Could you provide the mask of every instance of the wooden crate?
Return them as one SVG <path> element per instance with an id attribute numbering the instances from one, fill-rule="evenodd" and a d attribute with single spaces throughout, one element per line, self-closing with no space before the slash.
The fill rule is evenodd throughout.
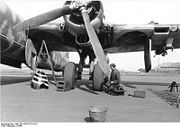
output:
<path id="1" fill-rule="evenodd" d="M 145 98 L 145 91 L 141 91 L 137 90 L 135 91 L 134 92 L 134 97 L 141 98 Z"/>

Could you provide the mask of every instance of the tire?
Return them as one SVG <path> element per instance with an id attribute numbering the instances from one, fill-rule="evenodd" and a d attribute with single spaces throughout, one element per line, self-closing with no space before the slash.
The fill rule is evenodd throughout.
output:
<path id="1" fill-rule="evenodd" d="M 94 66 L 93 77 L 93 87 L 95 91 L 101 91 L 101 87 L 104 80 L 104 74 L 98 63 Z"/>
<path id="2" fill-rule="evenodd" d="M 76 69 L 76 65 L 74 63 L 70 62 L 65 65 L 64 74 L 64 90 L 66 91 L 74 88 L 75 86 L 74 87 L 75 81 L 75 77 Z"/>

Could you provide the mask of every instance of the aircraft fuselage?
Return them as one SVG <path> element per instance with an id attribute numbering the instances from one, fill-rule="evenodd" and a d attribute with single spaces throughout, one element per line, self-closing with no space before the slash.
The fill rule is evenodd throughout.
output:
<path id="1" fill-rule="evenodd" d="M 11 11 L 9 7 L 3 2 L 1 0 L 0 5 L 0 35 L 1 53 L 1 62 L 2 64 L 6 64 L 11 66 L 20 67 L 21 63 L 24 62 L 24 56 L 23 56 L 25 41 L 26 39 L 25 32 L 21 32 L 17 33 L 12 30 L 12 26 L 13 26 L 18 23 L 22 21 L 22 17 L 21 19 L 15 12 Z M 18 55 L 18 59 L 17 57 Z"/>

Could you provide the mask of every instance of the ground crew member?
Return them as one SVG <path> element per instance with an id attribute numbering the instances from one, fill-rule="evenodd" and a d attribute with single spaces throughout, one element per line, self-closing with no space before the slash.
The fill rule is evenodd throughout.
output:
<path id="1" fill-rule="evenodd" d="M 121 79 L 120 76 L 120 72 L 119 72 L 117 68 L 116 70 L 116 65 L 113 63 L 109 65 L 111 66 L 110 67 L 112 71 L 111 72 L 110 78 L 109 81 L 107 77 L 106 76 L 104 83 L 102 87 L 102 90 L 106 91 L 105 92 L 110 94 L 115 93 L 120 94 L 124 94 L 124 90 L 122 86 L 120 86 Z"/>
<path id="2" fill-rule="evenodd" d="M 178 93 L 178 86 L 176 82 L 174 80 L 168 88 L 170 88 L 170 92 L 172 92 L 176 90 Z"/>

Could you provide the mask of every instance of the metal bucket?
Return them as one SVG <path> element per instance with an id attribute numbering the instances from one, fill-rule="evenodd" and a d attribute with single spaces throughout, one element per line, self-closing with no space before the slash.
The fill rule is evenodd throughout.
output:
<path id="1" fill-rule="evenodd" d="M 107 107 L 103 107 L 103 106 L 98 105 L 96 106 L 90 106 L 89 113 L 90 118 L 90 122 L 105 122 L 107 110 L 108 108 Z"/>

